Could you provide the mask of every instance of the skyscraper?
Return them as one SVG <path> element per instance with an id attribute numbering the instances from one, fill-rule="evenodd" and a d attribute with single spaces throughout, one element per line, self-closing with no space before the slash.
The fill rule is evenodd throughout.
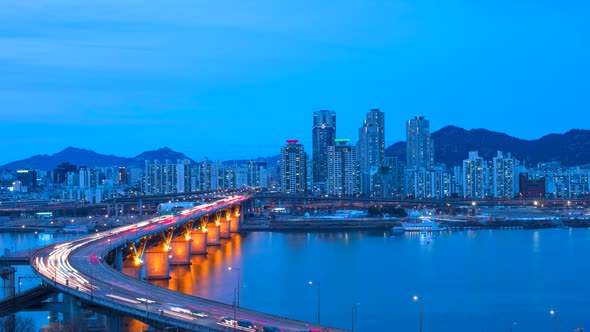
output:
<path id="1" fill-rule="evenodd" d="M 328 147 L 328 172 L 327 191 L 329 195 L 338 196 L 352 196 L 360 193 L 360 178 L 356 147 L 347 145 L 348 139 L 336 139 L 336 145 Z"/>
<path id="2" fill-rule="evenodd" d="M 307 173 L 306 169 L 307 163 L 307 157 L 302 144 L 298 144 L 298 140 L 287 140 L 287 145 L 281 148 L 280 175 L 282 192 L 294 194 L 305 194 L 307 189 Z"/>
<path id="3" fill-rule="evenodd" d="M 384 113 L 377 109 L 371 109 L 367 114 L 362 126 L 359 129 L 358 156 L 361 172 L 369 172 L 372 167 L 380 167 L 384 163 L 385 149 L 384 120 Z"/>
<path id="4" fill-rule="evenodd" d="M 336 132 L 336 114 L 334 111 L 326 110 L 321 110 L 314 112 L 312 135 L 312 179 L 314 187 L 314 193 L 320 194 L 324 193 L 328 175 L 327 168 L 327 148 L 335 144 Z"/>
<path id="5" fill-rule="evenodd" d="M 424 118 L 424 116 L 415 116 L 415 118 L 407 121 L 406 132 L 406 162 L 408 170 L 413 170 L 424 169 L 429 170 L 433 165 L 434 161 L 433 144 L 430 136 L 429 121 Z"/>

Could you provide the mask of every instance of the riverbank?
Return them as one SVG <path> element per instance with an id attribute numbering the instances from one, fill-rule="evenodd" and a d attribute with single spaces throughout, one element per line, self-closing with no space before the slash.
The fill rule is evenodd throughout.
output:
<path id="1" fill-rule="evenodd" d="M 395 226 L 401 226 L 401 219 L 397 218 L 393 219 L 375 218 L 353 218 L 333 219 L 311 218 L 289 217 L 285 216 L 278 219 L 271 220 L 264 217 L 260 217 L 246 218 L 244 223 L 241 227 L 241 231 L 321 231 L 360 230 L 389 230 Z M 558 218 L 554 217 L 540 218 L 537 216 L 526 217 L 520 216 L 517 218 L 506 218 L 500 219 L 484 217 L 467 217 L 450 219 L 446 218 L 433 217 L 432 219 L 438 222 L 443 226 L 450 230 L 502 229 L 531 229 L 554 228 L 590 228 L 590 218 Z"/>

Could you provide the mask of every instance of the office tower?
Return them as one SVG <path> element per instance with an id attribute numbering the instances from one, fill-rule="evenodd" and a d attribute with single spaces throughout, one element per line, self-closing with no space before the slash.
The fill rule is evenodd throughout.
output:
<path id="1" fill-rule="evenodd" d="M 37 187 L 37 172 L 34 170 L 17 170 L 17 179 L 21 182 L 22 186 L 26 188 L 27 190 L 28 191 Z"/>
<path id="2" fill-rule="evenodd" d="M 433 144 L 430 136 L 429 121 L 422 116 L 415 116 L 415 118 L 407 121 L 406 132 L 406 159 L 407 169 L 430 169 L 433 165 L 434 155 L 433 148 Z"/>
<path id="3" fill-rule="evenodd" d="M 359 164 L 358 164 L 356 147 L 347 145 L 348 139 L 335 139 L 337 145 L 329 146 L 327 151 L 328 161 L 328 170 L 327 193 L 333 196 L 353 196 L 360 193 L 360 181 Z"/>
<path id="4" fill-rule="evenodd" d="M 280 164 L 281 184 L 282 192 L 293 194 L 305 194 L 307 189 L 307 177 L 306 170 L 307 158 L 302 144 L 298 144 L 298 140 L 287 140 L 287 145 L 281 148 L 281 160 Z"/>
<path id="5" fill-rule="evenodd" d="M 314 112 L 312 135 L 312 179 L 314 186 L 314 194 L 322 194 L 325 190 L 325 184 L 327 180 L 327 150 L 328 146 L 332 146 L 336 137 L 336 113 L 329 110 L 322 110 Z"/>
<path id="6" fill-rule="evenodd" d="M 384 163 L 385 149 L 384 120 L 384 113 L 377 109 L 371 109 L 367 114 L 362 126 L 359 128 L 358 157 L 361 172 L 370 172 L 371 167 L 380 167 Z"/>
<path id="7" fill-rule="evenodd" d="M 56 169 L 54 169 L 53 174 L 53 183 L 56 184 L 62 184 L 67 182 L 67 174 L 71 172 L 77 172 L 77 168 L 76 165 L 73 165 L 67 162 L 63 162 L 62 164 L 58 165 Z"/>

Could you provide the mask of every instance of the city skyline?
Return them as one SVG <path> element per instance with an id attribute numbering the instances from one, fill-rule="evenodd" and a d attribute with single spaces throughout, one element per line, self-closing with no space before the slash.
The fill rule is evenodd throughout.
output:
<path id="1" fill-rule="evenodd" d="M 325 108 L 338 114 L 338 136 L 357 140 L 357 131 L 368 110 L 379 107 L 386 115 L 386 146 L 405 139 L 405 121 L 417 115 L 427 116 L 433 132 L 450 124 L 469 129 L 484 128 L 528 140 L 573 129 L 588 129 L 590 103 L 585 92 L 590 84 L 589 52 L 584 32 L 589 30 L 587 3 L 515 3 L 503 1 L 486 4 L 468 4 L 452 1 L 446 4 L 379 1 L 372 2 L 276 3 L 262 0 L 247 4 L 197 3 L 138 4 L 109 1 L 83 5 L 72 1 L 43 1 L 30 4 L 15 1 L 6 3 L 0 16 L 3 51 L 0 55 L 0 124 L 1 164 L 40 154 L 52 154 L 71 146 L 127 157 L 166 146 L 197 160 L 249 159 L 277 154 L 286 139 L 297 139 L 311 151 L 311 113 Z"/>

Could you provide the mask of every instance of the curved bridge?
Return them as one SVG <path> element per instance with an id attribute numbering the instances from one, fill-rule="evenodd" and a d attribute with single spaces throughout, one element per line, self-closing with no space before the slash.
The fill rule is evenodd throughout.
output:
<path id="1" fill-rule="evenodd" d="M 175 228 L 190 230 L 194 220 L 201 220 L 201 228 L 207 225 L 208 216 L 218 214 L 238 208 L 252 198 L 248 196 L 232 196 L 203 205 L 184 210 L 177 216 L 159 217 L 91 235 L 38 250 L 31 257 L 31 265 L 36 274 L 48 285 L 63 293 L 71 295 L 93 305 L 109 309 L 115 312 L 135 318 L 157 327 L 176 327 L 183 330 L 198 331 L 222 331 L 233 330 L 256 331 L 262 326 L 276 326 L 282 331 L 339 331 L 335 329 L 246 309 L 162 288 L 123 274 L 105 262 L 102 257 L 106 257 L 113 249 L 122 247 L 129 248 L 130 242 L 135 249 L 135 242 L 139 240 L 143 250 L 131 250 L 134 260 L 141 263 L 141 251 L 145 251 L 148 238 L 169 232 Z M 236 320 L 243 320 L 253 322 L 257 328 L 248 328 L 236 324 Z M 223 317 L 233 318 L 222 321 Z"/>

